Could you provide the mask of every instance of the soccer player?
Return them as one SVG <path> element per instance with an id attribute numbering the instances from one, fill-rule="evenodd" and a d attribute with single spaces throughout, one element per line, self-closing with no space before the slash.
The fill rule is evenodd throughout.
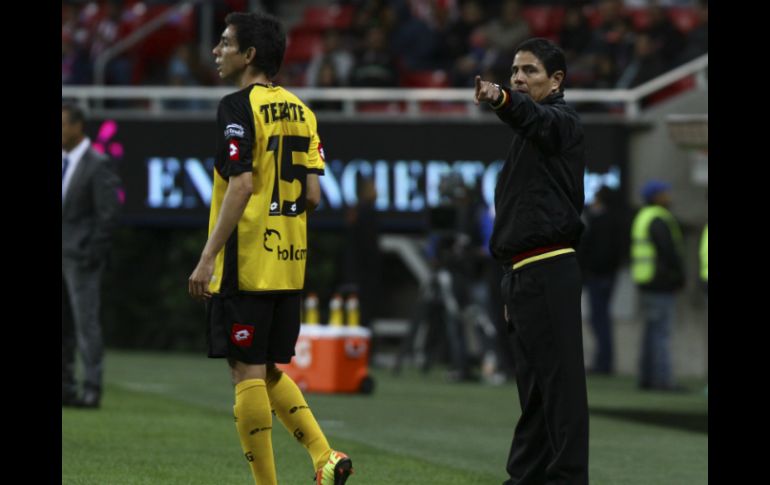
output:
<path id="1" fill-rule="evenodd" d="M 225 18 L 227 26 L 213 51 L 220 77 L 234 83 L 240 90 L 221 99 L 218 110 L 218 140 L 208 238 L 197 265 L 189 279 L 189 294 L 207 302 L 209 358 L 227 357 L 235 387 L 234 417 L 241 444 L 257 485 L 277 483 L 271 440 L 272 410 L 289 432 L 306 448 L 313 461 L 317 485 L 342 485 L 352 473 L 352 461 L 343 453 L 332 450 L 297 385 L 274 364 L 290 362 L 298 336 L 301 292 L 303 288 L 307 253 L 306 216 L 320 202 L 319 176 L 324 173 L 324 157 L 314 114 L 292 93 L 271 83 L 282 63 L 286 42 L 284 30 L 275 18 L 261 13 L 231 13 Z"/>
<path id="2" fill-rule="evenodd" d="M 544 484 L 584 485 L 588 483 L 588 407 L 581 332 L 581 276 L 574 251 L 584 227 L 580 217 L 584 203 L 585 148 L 583 130 L 577 113 L 564 102 L 563 85 L 567 70 L 564 53 L 547 39 L 525 40 L 514 52 L 510 89 L 475 77 L 475 103 L 488 102 L 499 118 L 512 128 L 513 139 L 507 160 L 499 176 L 495 193 L 496 217 L 490 243 L 491 254 L 505 267 L 502 287 L 506 315 L 514 351 L 515 369 L 522 414 L 516 427 L 507 465 L 509 477 L 505 485 Z"/>

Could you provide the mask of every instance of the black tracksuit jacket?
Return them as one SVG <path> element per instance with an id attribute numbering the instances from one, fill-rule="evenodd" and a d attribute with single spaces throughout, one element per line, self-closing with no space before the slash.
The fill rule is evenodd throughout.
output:
<path id="1" fill-rule="evenodd" d="M 553 93 L 538 103 L 527 95 L 504 88 L 509 96 L 505 105 L 496 110 L 498 117 L 513 129 L 514 136 L 507 159 L 499 175 L 495 192 L 496 217 L 489 246 L 493 257 L 502 264 L 509 265 L 514 256 L 543 247 L 561 244 L 576 247 L 584 227 L 580 217 L 584 204 L 584 187 L 585 153 L 583 129 L 576 111 L 565 103 L 562 93 Z"/>

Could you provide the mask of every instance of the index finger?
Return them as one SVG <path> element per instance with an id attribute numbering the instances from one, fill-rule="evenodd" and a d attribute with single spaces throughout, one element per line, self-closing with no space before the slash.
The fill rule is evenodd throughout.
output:
<path id="1" fill-rule="evenodd" d="M 475 90 L 478 95 L 480 88 L 481 79 L 479 75 L 476 75 L 475 78 Z"/>

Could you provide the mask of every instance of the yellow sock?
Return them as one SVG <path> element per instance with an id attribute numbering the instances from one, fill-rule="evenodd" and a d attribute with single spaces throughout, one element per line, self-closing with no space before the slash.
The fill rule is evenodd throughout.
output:
<path id="1" fill-rule="evenodd" d="M 307 450 L 314 464 L 315 471 L 324 466 L 332 451 L 327 440 L 320 428 L 300 390 L 290 377 L 276 368 L 269 368 L 267 376 L 267 390 L 272 408 L 278 418 L 284 426 Z"/>
<path id="2" fill-rule="evenodd" d="M 266 389 L 265 381 L 261 379 L 247 379 L 235 385 L 235 405 L 233 409 L 237 428 L 244 454 L 250 465 L 256 485 L 276 485 L 277 483 L 271 437 L 272 421 L 269 399 Z"/>

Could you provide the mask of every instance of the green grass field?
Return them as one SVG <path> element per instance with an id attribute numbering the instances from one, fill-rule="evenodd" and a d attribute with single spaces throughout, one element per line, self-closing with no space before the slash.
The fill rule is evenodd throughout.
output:
<path id="1" fill-rule="evenodd" d="M 232 416 L 233 394 L 225 361 L 181 354 L 136 353 L 109 351 L 106 358 L 105 395 L 100 411 L 62 409 L 62 484 L 159 484 L 212 485 L 253 483 L 236 434 Z M 424 376 L 410 371 L 397 378 L 383 370 L 371 370 L 378 386 L 372 396 L 311 394 L 306 397 L 333 447 L 351 454 L 356 471 L 349 485 L 439 484 L 444 485 L 500 484 L 506 477 L 505 463 L 515 423 L 520 412 L 515 385 L 454 384 L 445 382 L 440 372 Z M 705 382 L 685 382 L 694 391 L 682 394 L 640 393 L 631 377 L 606 378 L 590 377 L 589 381 L 590 429 L 590 476 L 592 485 L 683 485 L 708 483 L 707 397 L 700 391 Z M 307 453 L 275 419 L 273 438 L 279 484 L 312 484 L 313 468 Z"/>

